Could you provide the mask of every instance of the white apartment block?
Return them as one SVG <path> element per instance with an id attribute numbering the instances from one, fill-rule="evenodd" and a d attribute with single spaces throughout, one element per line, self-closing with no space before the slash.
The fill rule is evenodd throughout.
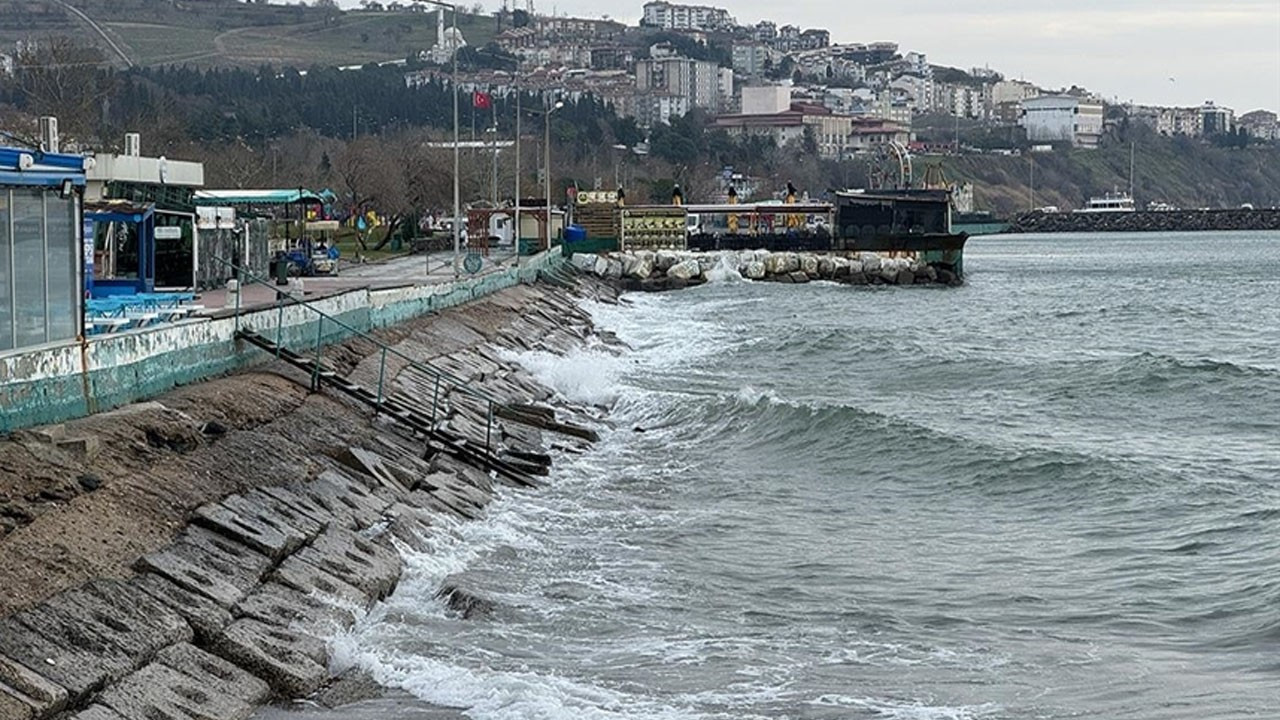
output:
<path id="1" fill-rule="evenodd" d="M 935 83 L 933 109 L 954 116 L 973 119 L 986 120 L 990 115 L 992 104 L 992 85 L 988 84 L 977 86 L 962 84 Z"/>
<path id="2" fill-rule="evenodd" d="M 733 68 L 736 73 L 748 77 L 759 77 L 765 72 L 766 66 L 771 61 L 776 64 L 780 59 L 772 49 L 760 42 L 752 42 L 748 43 L 735 43 L 732 50 Z"/>
<path id="3" fill-rule="evenodd" d="M 992 84 L 991 93 L 991 100 L 993 105 L 1000 105 L 1006 103 L 1019 103 L 1025 100 L 1040 96 L 1041 90 L 1034 84 L 1018 80 L 1003 80 Z"/>
<path id="4" fill-rule="evenodd" d="M 1205 135 L 1214 135 L 1234 132 L 1235 122 L 1233 109 L 1215 105 L 1214 101 L 1206 101 L 1200 108 L 1202 130 Z"/>
<path id="5" fill-rule="evenodd" d="M 725 9 L 708 6 L 694 5 L 685 5 L 659 1 L 646 3 L 643 7 L 643 17 L 641 24 L 650 27 L 674 30 L 691 30 L 706 31 L 731 29 L 736 26 L 736 21 Z"/>
<path id="6" fill-rule="evenodd" d="M 1102 103 L 1070 96 L 1056 95 L 1028 99 L 1023 102 L 1020 125 L 1026 129 L 1028 140 L 1033 143 L 1070 142 L 1074 147 L 1097 148 L 1103 129 L 1104 107 Z"/>
<path id="7" fill-rule="evenodd" d="M 1138 106 L 1131 109 L 1131 118 L 1150 127 L 1159 135 L 1169 136 L 1201 137 L 1204 133 L 1203 117 L 1200 108 L 1185 108 L 1150 106 Z"/>
<path id="8" fill-rule="evenodd" d="M 712 61 L 702 61 L 679 57 L 664 57 L 636 61 L 636 90 L 641 94 L 647 93 L 685 97 L 689 107 L 705 108 L 714 112 L 720 109 L 722 74 L 718 65 Z M 727 79 L 732 87 L 732 74 Z"/>
<path id="9" fill-rule="evenodd" d="M 671 119 L 684 116 L 691 110 L 688 97 L 661 93 L 642 93 L 635 96 L 634 108 L 637 124 L 648 129 L 658 124 L 669 124 Z"/>
<path id="10" fill-rule="evenodd" d="M 743 87 L 741 93 L 741 115 L 771 115 L 785 112 L 790 109 L 792 87 L 788 85 L 768 85 L 764 86 Z"/>

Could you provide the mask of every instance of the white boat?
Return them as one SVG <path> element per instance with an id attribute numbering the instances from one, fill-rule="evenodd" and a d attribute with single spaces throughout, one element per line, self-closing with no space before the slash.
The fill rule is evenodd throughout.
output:
<path id="1" fill-rule="evenodd" d="M 1073 211 L 1077 213 L 1123 212 L 1136 212 L 1136 205 L 1131 195 L 1117 191 L 1090 198 L 1085 207 Z"/>

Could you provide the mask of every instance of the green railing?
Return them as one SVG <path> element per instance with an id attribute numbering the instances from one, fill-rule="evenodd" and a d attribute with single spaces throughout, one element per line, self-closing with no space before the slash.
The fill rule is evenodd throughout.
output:
<path id="1" fill-rule="evenodd" d="M 357 337 L 373 344 L 380 352 L 380 356 L 375 411 L 381 413 L 384 405 L 387 362 L 389 356 L 404 360 L 408 366 L 434 380 L 431 407 L 431 421 L 433 429 L 437 422 L 442 386 L 446 394 L 455 390 L 486 404 L 486 425 L 485 448 L 488 455 L 492 455 L 492 435 L 495 406 L 504 405 L 501 400 L 447 371 L 415 359 L 376 338 L 303 300 L 283 292 L 268 280 L 224 259 L 215 257 L 215 261 L 225 265 L 235 272 L 242 287 L 246 281 L 271 288 L 276 293 L 275 354 L 278 359 L 283 346 L 284 312 L 285 305 L 296 305 L 318 315 L 311 382 L 313 392 L 319 388 L 321 363 L 324 346 L 324 327 L 327 322 L 348 333 L 343 339 Z M 238 336 L 241 328 L 241 292 L 238 288 L 235 299 L 235 331 Z M 266 334 L 254 329 L 259 334 Z"/>

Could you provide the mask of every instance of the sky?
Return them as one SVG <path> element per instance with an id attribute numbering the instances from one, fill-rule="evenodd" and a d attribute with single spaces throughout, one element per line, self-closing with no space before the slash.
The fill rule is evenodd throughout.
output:
<path id="1" fill-rule="evenodd" d="M 1010 78 L 1022 78 L 1049 89 L 1079 85 L 1110 99 L 1141 104 L 1192 106 L 1210 100 L 1241 113 L 1260 108 L 1280 111 L 1280 0 L 898 0 L 799 0 L 785 5 L 772 0 L 700 1 L 728 9 L 740 24 L 753 24 L 762 19 L 830 30 L 833 42 L 895 41 L 902 51 L 924 52 L 932 63 L 963 68 L 988 66 Z M 622 3 L 597 0 L 535 0 L 536 12 L 589 17 L 608 16 L 634 25 L 641 17 L 643 0 Z M 486 9 L 497 9 L 496 0 L 485 0 Z M 356 6 L 355 0 L 343 0 L 343 5 Z M 511 0 L 521 8 L 526 0 Z"/>

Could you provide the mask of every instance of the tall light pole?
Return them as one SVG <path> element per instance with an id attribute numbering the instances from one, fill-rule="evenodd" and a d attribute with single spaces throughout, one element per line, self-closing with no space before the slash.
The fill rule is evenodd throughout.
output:
<path id="1" fill-rule="evenodd" d="M 544 153 L 546 212 L 545 250 L 549 250 L 551 246 L 552 200 L 552 182 L 550 160 L 550 121 L 552 113 L 564 105 L 563 101 L 557 101 L 554 105 L 546 109 L 544 113 L 545 137 Z"/>
<path id="2" fill-rule="evenodd" d="M 516 99 L 515 124 L 515 185 L 513 231 L 513 241 L 515 248 L 517 266 L 519 265 L 521 232 L 521 180 L 520 171 L 521 153 L 520 149 L 521 133 L 521 97 L 522 91 L 519 85 L 518 74 L 515 84 Z"/>
<path id="3" fill-rule="evenodd" d="M 453 216 L 451 223 L 453 238 L 454 257 L 453 262 L 455 277 L 458 273 L 458 257 L 460 253 L 460 216 L 461 212 L 460 191 L 459 119 L 458 49 L 459 51 L 457 23 L 458 9 L 456 5 L 438 0 L 417 0 L 425 3 L 452 11 L 452 36 L 449 43 L 452 47 L 451 91 L 453 95 Z"/>

